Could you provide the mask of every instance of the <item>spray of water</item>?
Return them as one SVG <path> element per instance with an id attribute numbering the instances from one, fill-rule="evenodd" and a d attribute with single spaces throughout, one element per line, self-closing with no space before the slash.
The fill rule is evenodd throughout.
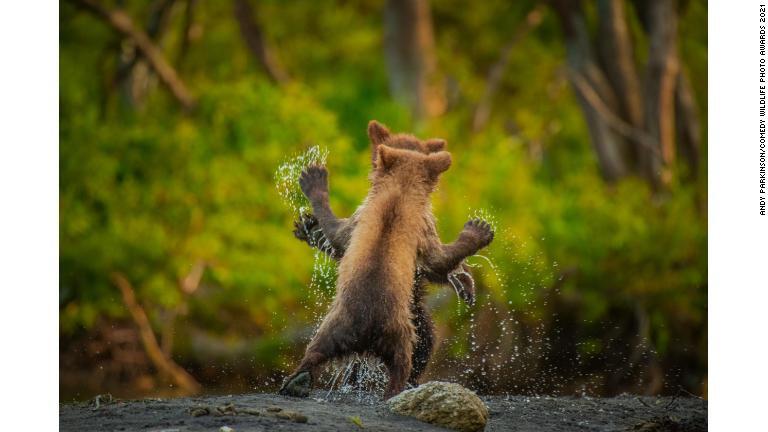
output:
<path id="1" fill-rule="evenodd" d="M 309 210 L 308 202 L 300 190 L 298 181 L 300 175 L 304 168 L 316 164 L 325 165 L 329 151 L 326 148 L 318 146 L 312 146 L 304 152 L 285 161 L 279 165 L 274 176 L 276 189 L 284 204 L 292 210 L 294 217 L 298 217 L 302 214 L 306 214 Z"/>
<path id="2" fill-rule="evenodd" d="M 546 278 L 541 269 L 546 268 L 542 263 L 546 261 L 542 253 L 531 256 L 517 256 L 525 248 L 508 229 L 502 226 L 493 212 L 485 208 L 468 209 L 468 219 L 481 219 L 489 223 L 496 234 L 493 243 L 481 253 L 468 258 L 465 263 L 473 269 L 474 276 L 484 278 L 477 294 L 477 304 L 469 309 L 459 304 L 456 314 L 465 318 L 455 334 L 453 342 L 460 345 L 467 343 L 468 351 L 465 355 L 455 357 L 449 361 L 461 382 L 476 390 L 482 390 L 483 386 L 511 373 L 524 376 L 529 363 L 520 359 L 534 359 L 543 351 L 539 348 L 548 344 L 543 324 L 525 335 L 525 340 L 521 340 L 519 314 L 511 297 L 522 297 L 526 310 L 532 305 Z M 496 263 L 493 256 L 498 254 L 503 254 L 514 261 L 527 260 L 521 267 L 524 274 L 515 275 L 509 274 Z M 514 287 L 515 295 L 510 295 L 509 284 Z"/>
<path id="3" fill-rule="evenodd" d="M 579 394 L 583 396 L 600 394 L 606 375 L 619 379 L 620 373 L 629 378 L 629 371 L 654 362 L 657 355 L 645 334 L 637 334 L 634 341 L 618 334 L 612 339 L 576 342 L 576 351 L 563 351 L 574 338 L 561 333 L 569 328 L 558 313 L 573 306 L 563 305 L 562 281 L 574 272 L 572 268 L 563 269 L 546 255 L 546 238 L 517 238 L 512 231 L 500 225 L 492 212 L 485 209 L 469 209 L 469 219 L 478 218 L 488 221 L 496 233 L 495 239 L 489 248 L 466 260 L 475 276 L 483 278 L 479 284 L 477 305 L 469 309 L 461 303 L 455 314 L 464 319 L 454 320 L 462 324 L 454 331 L 454 339 L 449 345 L 467 345 L 466 354 L 452 357 L 448 361 L 458 380 L 474 390 L 482 392 L 502 382 L 502 386 L 517 394 Z M 599 349 L 601 343 L 616 346 L 619 351 L 631 353 L 621 358 L 611 358 L 602 353 L 597 357 L 589 352 Z M 600 371 L 589 372 L 602 357 L 614 364 L 604 364 Z M 594 323 L 618 332 L 621 328 L 610 323 Z M 648 378 L 641 375 L 637 379 L 637 388 L 642 389 Z M 504 255 L 505 267 L 500 267 L 493 259 Z M 642 310 L 638 309 L 637 321 L 643 323 Z"/>
<path id="4" fill-rule="evenodd" d="M 358 403 L 375 404 L 382 400 L 388 378 L 388 374 L 383 364 L 376 357 L 364 356 L 355 354 L 343 359 L 335 361 L 325 372 L 321 379 L 325 384 L 327 391 L 324 395 L 324 400 L 337 401 L 353 400 Z"/>
<path id="5" fill-rule="evenodd" d="M 490 224 L 493 231 L 498 233 L 499 226 L 498 219 L 489 209 L 483 208 L 478 208 L 474 209 L 470 209 L 469 214 L 469 219 L 480 219 Z"/>
<path id="6" fill-rule="evenodd" d="M 501 231 L 497 217 L 488 208 L 469 209 L 468 218 L 486 220 L 497 234 L 494 242 L 484 253 L 468 258 L 465 262 L 474 269 L 475 276 L 482 275 L 487 277 L 486 282 L 496 285 L 495 294 L 486 290 L 478 292 L 478 305 L 469 308 L 459 301 L 458 314 L 468 313 L 467 319 L 454 337 L 454 343 L 469 342 L 469 353 L 449 361 L 459 376 L 440 376 L 441 379 L 457 380 L 469 386 L 512 373 L 524 378 L 531 359 L 539 359 L 551 350 L 551 343 L 547 336 L 545 323 L 541 322 L 524 335 L 519 334 L 521 317 L 511 300 L 498 302 L 509 297 L 507 284 L 512 284 L 525 309 L 531 309 L 543 282 L 547 278 L 545 260 L 541 252 L 532 256 L 520 255 L 527 245 L 525 241 L 520 242 L 506 230 Z M 326 369 L 319 382 L 324 383 L 323 399 L 336 401 L 352 399 L 361 403 L 375 403 L 381 400 L 388 377 L 384 365 L 376 358 L 355 355 L 335 361 Z M 318 327 L 334 296 L 337 264 L 326 252 L 334 252 L 324 237 L 308 235 L 310 241 L 316 248 L 312 275 L 309 288 L 317 302 L 304 305 Z M 275 175 L 276 187 L 281 198 L 297 218 L 309 211 L 309 206 L 298 185 L 299 176 L 306 166 L 326 163 L 328 151 L 315 146 L 281 164 Z M 507 274 L 493 261 L 494 252 L 502 252 L 518 264 L 519 277 Z M 498 336 L 493 340 L 479 338 L 479 327 L 488 324 L 479 322 L 488 311 L 495 317 L 492 332 Z M 461 282 L 456 273 L 447 278 L 458 294 Z M 527 390 L 536 389 L 538 383 L 526 383 Z M 556 377 L 558 371 L 547 371 Z M 485 327 L 481 330 L 485 333 L 489 330 Z M 478 307 L 488 309 L 479 311 Z M 549 271 L 556 267 L 556 262 Z"/>
<path id="7" fill-rule="evenodd" d="M 297 219 L 309 213 L 310 209 L 308 201 L 301 191 L 299 185 L 299 177 L 305 168 L 312 165 L 325 165 L 329 153 L 326 148 L 318 146 L 312 146 L 304 152 L 289 158 L 279 165 L 274 175 L 276 189 L 284 204 L 291 209 L 293 217 Z M 318 230 L 314 232 L 304 232 L 311 244 L 315 247 L 313 270 L 309 287 L 317 300 L 317 304 L 304 306 L 313 317 L 317 327 L 324 316 L 322 311 L 332 302 L 336 275 L 336 263 L 327 255 L 334 252 L 328 241 Z"/>

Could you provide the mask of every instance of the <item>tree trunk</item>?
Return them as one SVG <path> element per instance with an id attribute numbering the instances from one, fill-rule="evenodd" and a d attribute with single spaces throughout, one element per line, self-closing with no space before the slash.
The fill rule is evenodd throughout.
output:
<path id="1" fill-rule="evenodd" d="M 235 0 L 234 5 L 234 13 L 238 23 L 242 35 L 250 51 L 257 60 L 269 78 L 275 83 L 280 84 L 288 81 L 289 77 L 276 59 L 266 41 L 262 31 L 255 17 L 253 8 L 248 0 Z"/>
<path id="2" fill-rule="evenodd" d="M 645 172 L 657 188 L 667 187 L 671 180 L 671 171 L 675 158 L 675 93 L 679 70 L 679 60 L 677 50 L 677 19 L 676 0 L 650 0 L 646 3 L 649 40 L 649 55 L 646 74 L 647 76 L 645 108 L 646 118 L 646 129 L 650 135 L 657 139 L 661 158 L 651 155 L 646 160 Z"/>
<path id="3" fill-rule="evenodd" d="M 599 36 L 596 40 L 597 47 L 601 62 L 602 68 L 616 95 L 619 109 L 617 115 L 632 126 L 636 128 L 643 128 L 643 106 L 641 85 L 635 63 L 631 37 L 626 19 L 625 0 L 600 0 L 597 5 Z M 640 154 L 645 151 L 640 145 L 636 144 L 633 149 L 633 159 L 637 160 Z"/>
<path id="4" fill-rule="evenodd" d="M 394 97 L 409 106 L 415 118 L 420 119 L 436 116 L 444 112 L 446 105 L 445 85 L 438 71 L 432 22 L 428 0 L 387 0 L 384 13 L 384 43 L 391 90 Z"/>
<path id="5" fill-rule="evenodd" d="M 555 2 L 555 9 L 558 14 L 562 28 L 566 38 L 566 49 L 567 61 L 574 90 L 585 117 L 590 133 L 602 175 L 608 181 L 614 181 L 628 174 L 628 168 L 625 160 L 628 149 L 627 141 L 611 127 L 605 116 L 601 115 L 600 108 L 593 103 L 596 96 L 609 111 L 616 111 L 617 99 L 606 78 L 595 61 L 587 28 L 582 12 L 581 3 L 577 1 L 561 0 Z M 587 88 L 592 90 L 594 95 L 584 92 Z"/>
<path id="6" fill-rule="evenodd" d="M 692 178 L 696 178 L 698 174 L 701 149 L 701 125 L 693 91 L 689 81 L 682 71 L 678 74 L 678 80 L 676 90 L 676 113 L 678 137 L 678 146 L 681 156 L 686 162 L 690 171 L 689 174 Z"/>
<path id="7" fill-rule="evenodd" d="M 684 78 L 680 76 L 680 62 L 677 50 L 677 30 L 678 13 L 675 0 L 631 0 L 648 38 L 649 46 L 648 60 L 643 73 L 635 60 L 630 29 L 627 23 L 626 0 L 597 0 L 598 35 L 594 38 L 588 33 L 581 1 L 575 0 L 551 0 L 555 12 L 559 15 L 564 35 L 570 77 L 590 132 L 602 173 L 607 180 L 614 180 L 628 174 L 633 167 L 655 190 L 664 189 L 670 184 L 676 156 L 676 141 L 694 173 L 698 166 L 700 139 L 699 124 L 693 94 Z M 593 45 L 599 56 L 599 62 L 595 60 L 592 50 Z"/>

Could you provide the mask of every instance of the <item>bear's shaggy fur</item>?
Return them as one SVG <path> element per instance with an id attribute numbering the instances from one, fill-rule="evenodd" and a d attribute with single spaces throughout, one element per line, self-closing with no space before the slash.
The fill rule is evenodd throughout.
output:
<path id="1" fill-rule="evenodd" d="M 434 344 L 434 327 L 430 316 L 424 304 L 427 282 L 442 284 L 451 284 L 462 299 L 471 305 L 474 301 L 474 282 L 468 267 L 461 262 L 458 266 L 446 272 L 437 272 L 433 269 L 418 267 L 415 275 L 413 288 L 411 308 L 417 339 L 414 345 L 412 361 L 413 367 L 409 382 L 415 385 L 426 367 L 431 356 Z M 344 255 L 352 231 L 356 225 L 360 212 L 365 203 L 351 216 L 345 220 L 336 218 L 328 205 L 326 188 L 323 194 L 316 194 L 320 199 L 311 201 L 315 213 L 325 220 L 323 224 L 327 228 L 327 232 L 322 229 L 317 218 L 312 215 L 304 215 L 295 224 L 294 234 L 298 238 L 338 259 Z M 423 141 L 406 134 L 392 135 L 386 127 L 375 121 L 371 121 L 368 126 L 368 134 L 371 144 L 372 164 L 375 169 L 378 146 L 385 144 L 390 147 L 411 150 L 426 154 L 444 150 L 446 145 L 445 140 L 433 138 Z M 429 238 L 425 243 L 429 244 L 440 243 L 437 233 L 435 219 L 430 209 L 423 217 L 427 225 L 425 233 Z"/>
<path id="2" fill-rule="evenodd" d="M 448 169 L 451 163 L 450 154 L 446 152 L 424 155 L 415 151 L 394 149 L 380 145 L 377 154 L 376 168 L 371 175 L 372 185 L 351 236 L 346 252 L 340 261 L 335 299 L 329 311 L 306 350 L 304 357 L 296 371 L 286 382 L 280 393 L 296 395 L 306 395 L 321 366 L 329 360 L 354 353 L 375 355 L 382 360 L 389 373 L 389 382 L 385 396 L 390 397 L 402 391 L 411 373 L 413 345 L 417 338 L 412 320 L 411 305 L 413 278 L 420 249 L 427 245 L 420 244 L 421 234 L 427 229 L 423 215 L 428 209 L 430 195 L 436 186 L 439 174 Z M 310 185 L 304 188 L 311 195 L 318 192 Z M 311 169 L 307 177 L 313 178 Z"/>

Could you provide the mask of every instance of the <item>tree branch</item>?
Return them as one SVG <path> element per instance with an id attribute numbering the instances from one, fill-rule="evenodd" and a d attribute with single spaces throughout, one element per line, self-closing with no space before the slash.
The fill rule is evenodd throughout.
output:
<path id="1" fill-rule="evenodd" d="M 194 109 L 195 102 L 193 97 L 175 70 L 166 60 L 161 50 L 156 46 L 145 32 L 135 26 L 130 16 L 121 10 L 108 10 L 94 0 L 70 0 L 71 2 L 105 21 L 116 31 L 134 41 L 139 51 L 166 86 L 186 110 Z"/>
<path id="2" fill-rule="evenodd" d="M 569 75 L 573 84 L 582 96 L 589 104 L 613 130 L 626 138 L 639 144 L 658 157 L 660 157 L 660 153 L 655 139 L 643 130 L 630 125 L 615 114 L 609 109 L 589 83 L 575 70 L 570 70 Z"/>
<path id="3" fill-rule="evenodd" d="M 188 274 L 183 278 L 179 282 L 180 289 L 184 294 L 189 295 L 193 294 L 198 288 L 202 278 L 204 271 L 207 266 L 206 262 L 202 260 L 198 260 L 192 267 Z"/>
<path id="4" fill-rule="evenodd" d="M 138 328 L 143 347 L 149 358 L 158 370 L 162 373 L 167 375 L 175 383 L 181 388 L 191 393 L 198 393 L 201 389 L 200 384 L 188 373 L 164 353 L 157 341 L 146 313 L 136 299 L 134 289 L 126 277 L 120 273 L 112 273 L 112 279 L 116 286 L 120 289 L 124 303 L 129 311 L 132 318 Z"/>

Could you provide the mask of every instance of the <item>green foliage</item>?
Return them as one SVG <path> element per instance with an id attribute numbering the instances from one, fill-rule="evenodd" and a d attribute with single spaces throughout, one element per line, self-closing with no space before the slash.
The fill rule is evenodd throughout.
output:
<path id="1" fill-rule="evenodd" d="M 563 46 L 550 12 L 540 27 L 515 46 L 487 128 L 475 133 L 469 131 L 473 109 L 484 88 L 487 71 L 510 36 L 510 23 L 520 22 L 530 5 L 496 1 L 469 8 L 457 1 L 433 2 L 440 65 L 459 92 L 450 112 L 434 121 L 413 125 L 407 111 L 389 98 L 380 24 L 380 2 L 260 2 L 259 17 L 293 81 L 278 88 L 266 79 L 242 42 L 228 2 L 198 2 L 198 30 L 202 33 L 176 67 L 199 100 L 197 110 L 186 115 L 156 79 L 141 101 L 128 101 L 124 89 L 112 85 L 120 50 L 120 39 L 101 22 L 62 3 L 60 55 L 60 324 L 63 337 L 92 333 L 97 325 L 128 316 L 109 275 L 119 271 L 128 277 L 158 328 L 161 313 L 189 301 L 185 325 L 231 339 L 261 341 L 248 353 L 267 372 L 283 369 L 303 343 L 290 333 L 314 325 L 316 303 L 325 303 L 328 295 L 309 289 L 314 253 L 291 236 L 293 212 L 281 202 L 273 175 L 281 162 L 315 145 L 327 148 L 333 209 L 340 215 L 350 214 L 366 194 L 369 159 L 365 125 L 375 117 L 396 130 L 447 138 L 455 160 L 433 199 L 442 239 L 450 242 L 474 210 L 486 207 L 499 222 L 496 240 L 486 253 L 498 269 L 495 274 L 482 259 L 474 258 L 482 302 L 539 321 L 559 311 L 543 295 L 563 278 L 558 294 L 574 301 L 582 355 L 599 357 L 606 348 L 602 323 L 615 319 L 615 310 L 631 315 L 639 304 L 648 315 L 652 344 L 659 355 L 674 359 L 682 350 L 696 352 L 696 361 L 689 365 L 699 379 L 706 373 L 706 337 L 693 330 L 706 327 L 707 240 L 706 181 L 678 185 L 667 195 L 653 196 L 643 181 L 631 179 L 609 186 L 600 178 L 585 125 L 563 73 Z M 693 2 L 682 22 L 682 53 L 690 69 L 706 68 L 706 4 Z M 438 325 L 447 331 L 447 357 L 459 358 L 468 352 L 470 310 L 452 300 L 435 310 Z M 178 288 L 180 280 L 200 261 L 207 263 L 200 290 L 187 299 Z M 174 10 L 163 46 L 169 59 L 177 59 L 182 12 Z M 702 112 L 706 113 L 706 75 L 690 75 Z M 178 351 L 193 358 L 187 334 L 182 331 Z M 134 17 L 140 19 L 144 3 L 128 2 Z"/>

